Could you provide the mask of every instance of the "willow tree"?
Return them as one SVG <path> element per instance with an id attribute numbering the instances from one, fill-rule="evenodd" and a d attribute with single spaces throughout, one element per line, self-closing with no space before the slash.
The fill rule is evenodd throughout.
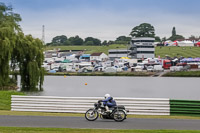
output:
<path id="1" fill-rule="evenodd" d="M 43 45 L 42 41 L 38 39 L 34 39 L 31 35 L 25 36 L 21 30 L 19 24 L 17 23 L 21 21 L 20 15 L 12 12 L 12 8 L 5 5 L 6 4 L 0 3 L 0 87 L 2 87 L 9 84 L 9 75 L 10 67 L 9 62 L 11 62 L 11 66 L 13 70 L 15 69 L 16 65 L 18 65 L 20 69 L 21 83 L 22 91 L 32 91 L 39 90 L 37 89 L 42 90 L 42 85 L 44 78 L 44 69 L 41 67 L 44 59 L 43 54 Z"/>
<path id="2" fill-rule="evenodd" d="M 33 91 L 42 90 L 42 86 L 44 79 L 44 69 L 42 66 L 42 64 L 44 60 L 43 49 L 43 45 L 42 41 L 38 39 L 34 39 L 31 35 L 24 36 L 24 34 L 23 33 L 19 33 L 17 37 L 16 46 L 14 50 L 13 49 L 13 53 L 15 53 L 12 59 L 14 63 L 15 62 L 18 62 L 19 68 L 20 68 L 21 84 L 22 91 Z"/>
<path id="3" fill-rule="evenodd" d="M 9 63 L 14 47 L 15 49 L 16 34 L 21 30 L 18 24 L 19 21 L 21 21 L 20 15 L 12 12 L 12 8 L 2 3 L 0 3 L 0 87 L 7 86 L 9 82 Z"/>

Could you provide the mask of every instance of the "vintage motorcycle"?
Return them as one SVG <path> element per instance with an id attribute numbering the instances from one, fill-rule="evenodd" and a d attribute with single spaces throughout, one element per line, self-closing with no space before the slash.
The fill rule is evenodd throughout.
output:
<path id="1" fill-rule="evenodd" d="M 124 121 L 126 118 L 128 110 L 126 110 L 124 106 L 120 105 L 121 106 L 115 106 L 111 108 L 109 108 L 110 112 L 106 112 L 106 110 L 103 104 L 103 101 L 102 103 L 100 99 L 97 104 L 96 102 L 94 105 L 94 108 L 92 108 L 86 111 L 85 116 L 85 118 L 89 121 L 94 121 L 100 116 L 101 119 L 113 119 L 118 122 Z"/>

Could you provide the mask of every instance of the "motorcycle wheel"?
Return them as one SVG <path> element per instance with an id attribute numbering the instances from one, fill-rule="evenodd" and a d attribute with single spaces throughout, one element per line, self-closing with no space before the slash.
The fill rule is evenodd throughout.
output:
<path id="1" fill-rule="evenodd" d="M 93 109 L 89 109 L 87 112 L 86 110 L 85 117 L 88 121 L 95 121 L 99 116 L 99 115 L 97 111 Z"/>
<path id="2" fill-rule="evenodd" d="M 114 116 L 113 117 L 115 121 L 120 122 L 121 122 L 126 119 L 126 115 L 124 111 L 122 110 L 117 110 L 114 112 Z"/>

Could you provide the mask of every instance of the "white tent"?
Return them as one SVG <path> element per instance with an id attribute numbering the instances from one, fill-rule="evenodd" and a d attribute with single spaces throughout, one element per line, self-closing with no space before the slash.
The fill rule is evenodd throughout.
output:
<path id="1" fill-rule="evenodd" d="M 177 41 L 179 47 L 180 46 L 194 46 L 194 42 L 187 40 L 183 40 L 185 41 Z"/>

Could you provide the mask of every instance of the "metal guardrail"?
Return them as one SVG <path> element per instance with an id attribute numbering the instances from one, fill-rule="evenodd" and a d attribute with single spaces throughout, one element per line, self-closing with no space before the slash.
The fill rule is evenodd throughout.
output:
<path id="1" fill-rule="evenodd" d="M 11 110 L 14 111 L 22 111 L 43 112 L 58 112 L 81 113 L 85 113 L 88 109 L 93 107 L 94 103 L 98 102 L 97 101 L 102 99 L 102 97 L 65 97 L 45 96 L 22 96 L 12 95 L 11 102 Z M 129 114 L 142 115 L 170 115 L 170 108 L 169 99 L 159 98 L 122 98 L 119 97 L 115 98 L 117 105 L 123 105 L 129 110 Z"/>
<path id="2" fill-rule="evenodd" d="M 170 100 L 170 114 L 173 115 L 191 115 L 189 116 L 194 115 L 200 115 L 200 101 L 198 100 Z"/>

